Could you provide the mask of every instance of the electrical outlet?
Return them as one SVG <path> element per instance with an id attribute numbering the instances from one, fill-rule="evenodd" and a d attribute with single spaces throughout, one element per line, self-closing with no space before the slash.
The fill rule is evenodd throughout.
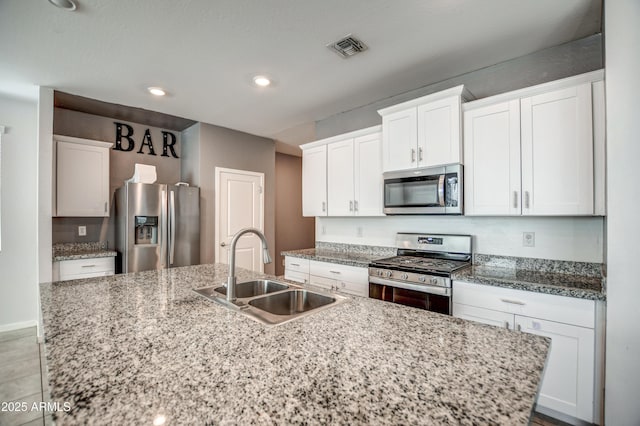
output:
<path id="1" fill-rule="evenodd" d="M 363 237 L 363 228 L 361 227 L 357 227 L 357 237 Z"/>
<path id="2" fill-rule="evenodd" d="M 78 226 L 78 236 L 85 236 L 87 235 L 86 226 Z"/>
<path id="3" fill-rule="evenodd" d="M 526 247 L 535 247 L 535 233 L 533 232 L 523 232 L 523 246 Z"/>

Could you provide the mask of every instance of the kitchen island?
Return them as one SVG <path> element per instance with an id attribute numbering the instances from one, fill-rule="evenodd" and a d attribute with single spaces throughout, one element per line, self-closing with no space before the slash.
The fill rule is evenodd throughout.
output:
<path id="1" fill-rule="evenodd" d="M 538 336 L 504 330 L 378 300 L 355 297 L 339 305 L 278 326 L 266 326 L 196 295 L 190 289 L 224 283 L 227 273 L 227 265 L 212 264 L 41 285 L 46 358 L 51 402 L 70 403 L 71 410 L 53 413 L 59 424 L 248 424 L 529 424 L 549 348 L 549 340 Z M 237 268 L 238 282 L 267 276 Z"/>

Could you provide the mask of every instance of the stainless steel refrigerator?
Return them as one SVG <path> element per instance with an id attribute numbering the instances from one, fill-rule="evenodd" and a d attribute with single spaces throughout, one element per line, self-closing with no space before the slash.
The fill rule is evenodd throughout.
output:
<path id="1" fill-rule="evenodd" d="M 198 187 L 176 186 L 160 184 L 128 183 L 116 190 L 116 247 L 119 252 L 120 266 L 117 270 L 124 273 L 200 264 L 200 195 Z"/>

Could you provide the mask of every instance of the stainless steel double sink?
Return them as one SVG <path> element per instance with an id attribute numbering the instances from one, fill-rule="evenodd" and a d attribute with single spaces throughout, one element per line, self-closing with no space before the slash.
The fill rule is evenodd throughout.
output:
<path id="1" fill-rule="evenodd" d="M 324 294 L 302 288 L 298 286 L 273 280 L 265 279 L 236 283 L 236 302 L 227 301 L 226 296 L 227 290 L 226 286 L 216 286 L 193 289 L 199 295 L 245 315 L 264 324 L 277 325 L 326 309 L 348 300 L 342 296 L 334 294 Z"/>

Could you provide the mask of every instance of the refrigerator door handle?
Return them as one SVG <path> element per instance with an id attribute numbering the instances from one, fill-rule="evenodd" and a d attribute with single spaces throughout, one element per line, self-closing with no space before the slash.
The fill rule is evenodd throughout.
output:
<path id="1" fill-rule="evenodd" d="M 166 267 L 165 263 L 167 259 L 167 238 L 168 240 L 167 231 L 168 226 L 167 221 L 167 213 L 166 209 L 167 203 L 167 195 L 166 190 L 163 189 L 161 192 L 161 205 L 164 206 L 161 211 L 161 244 L 160 263 L 162 266 L 162 268 Z"/>
<path id="2" fill-rule="evenodd" d="M 170 190 L 170 209 L 169 213 L 170 241 L 169 264 L 173 265 L 174 261 L 175 249 L 176 221 L 175 196 L 175 192 Z"/>

